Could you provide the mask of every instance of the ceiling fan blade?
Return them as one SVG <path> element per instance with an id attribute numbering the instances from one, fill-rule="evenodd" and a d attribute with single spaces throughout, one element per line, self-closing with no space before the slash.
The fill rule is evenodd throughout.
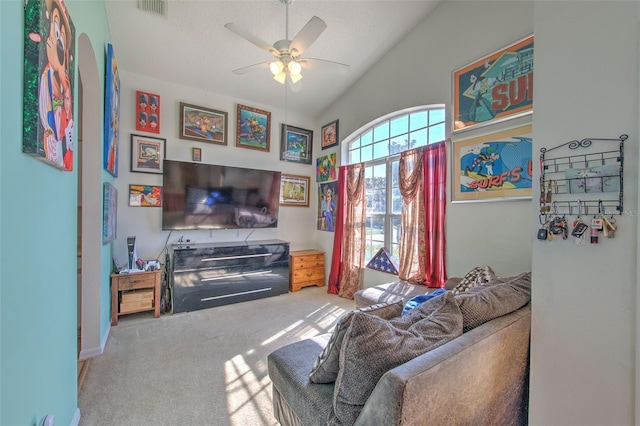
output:
<path id="1" fill-rule="evenodd" d="M 348 73 L 349 69 L 349 66 L 345 64 L 321 59 L 311 58 L 304 58 L 297 61 L 306 69 L 315 70 L 334 73 L 343 75 Z"/>
<path id="2" fill-rule="evenodd" d="M 239 75 L 254 71 L 261 69 L 268 69 L 269 67 L 269 62 L 263 62 L 261 63 L 255 64 L 240 68 L 232 70 L 233 73 Z"/>
<path id="3" fill-rule="evenodd" d="M 258 47 L 271 53 L 277 57 L 279 53 L 275 48 L 264 41 L 243 28 L 235 24 L 231 23 L 227 23 L 224 27 L 250 42 Z"/>
<path id="4" fill-rule="evenodd" d="M 293 56 L 298 56 L 304 52 L 320 35 L 326 28 L 327 24 L 320 18 L 314 15 L 298 33 L 291 42 L 290 49 Z"/>

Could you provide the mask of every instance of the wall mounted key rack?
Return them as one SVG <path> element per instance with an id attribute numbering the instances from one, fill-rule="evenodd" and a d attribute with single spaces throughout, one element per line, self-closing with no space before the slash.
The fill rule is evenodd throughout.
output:
<path id="1" fill-rule="evenodd" d="M 617 138 L 588 138 L 570 141 L 552 148 L 541 148 L 540 161 L 541 170 L 540 181 L 540 213 L 550 212 L 552 203 L 555 214 L 577 215 L 579 206 L 582 214 L 594 214 L 621 215 L 623 210 L 623 185 L 624 143 L 629 137 L 624 134 Z"/>

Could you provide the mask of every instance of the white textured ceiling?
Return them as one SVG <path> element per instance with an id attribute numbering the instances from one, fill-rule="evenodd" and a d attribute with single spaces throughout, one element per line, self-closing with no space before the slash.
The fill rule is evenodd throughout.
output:
<path id="1" fill-rule="evenodd" d="M 168 0 L 166 18 L 137 10 L 136 0 L 106 0 L 106 8 L 113 46 L 119 69 L 260 104 L 284 107 L 284 87 L 273 79 L 267 68 L 242 75 L 233 74 L 231 70 L 273 59 L 272 55 L 247 41 L 224 27 L 225 23 L 231 22 L 244 28 L 271 45 L 276 41 L 285 38 L 285 6 L 278 0 L 229 1 L 207 0 Z M 296 0 L 289 6 L 289 40 L 315 15 L 327 22 L 327 28 L 301 57 L 323 59 L 348 64 L 350 68 L 348 75 L 336 75 L 317 70 L 304 70 L 301 91 L 287 94 L 287 108 L 311 117 L 317 117 L 433 9 L 442 0 L 385 0 L 344 0 L 340 1 Z"/>

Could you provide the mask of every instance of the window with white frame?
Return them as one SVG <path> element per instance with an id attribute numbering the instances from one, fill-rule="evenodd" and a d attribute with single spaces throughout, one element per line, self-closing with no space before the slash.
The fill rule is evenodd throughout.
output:
<path id="1" fill-rule="evenodd" d="M 399 259 L 399 249 L 402 201 L 398 184 L 398 175 L 400 152 L 444 140 L 445 136 L 445 105 L 430 105 L 402 110 L 373 121 L 356 132 L 346 140 L 348 164 L 365 162 L 366 208 L 366 245 L 365 258 L 367 262 L 381 247 L 386 247 L 395 259 Z"/>

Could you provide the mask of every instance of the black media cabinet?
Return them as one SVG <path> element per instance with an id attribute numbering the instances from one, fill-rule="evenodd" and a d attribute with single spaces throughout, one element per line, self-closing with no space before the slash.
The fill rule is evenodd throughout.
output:
<path id="1" fill-rule="evenodd" d="M 197 244 L 187 243 L 177 243 L 172 245 L 172 257 L 171 280 L 173 299 L 173 312 L 177 313 L 202 309 L 273 296 L 287 293 L 289 288 L 289 242 L 277 240 Z"/>

